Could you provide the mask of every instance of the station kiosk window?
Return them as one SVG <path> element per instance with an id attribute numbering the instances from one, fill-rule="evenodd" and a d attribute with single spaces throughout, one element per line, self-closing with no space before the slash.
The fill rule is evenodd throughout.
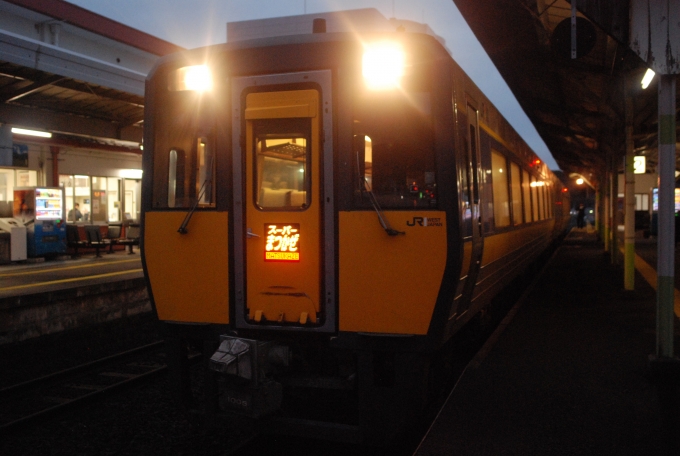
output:
<path id="1" fill-rule="evenodd" d="M 60 175 L 59 185 L 64 191 L 64 205 L 65 209 L 64 216 L 68 223 L 89 223 L 100 224 L 125 222 L 124 213 L 130 213 L 132 220 L 138 220 L 141 189 L 141 170 L 118 170 L 127 172 L 136 178 L 120 177 L 71 175 Z M 78 203 L 78 213 L 74 210 Z M 76 216 L 80 211 L 80 217 Z"/>
<path id="2" fill-rule="evenodd" d="M 13 217 L 13 201 L 14 189 L 17 187 L 33 187 L 37 185 L 37 172 L 33 170 L 9 169 L 0 169 L 0 217 Z"/>

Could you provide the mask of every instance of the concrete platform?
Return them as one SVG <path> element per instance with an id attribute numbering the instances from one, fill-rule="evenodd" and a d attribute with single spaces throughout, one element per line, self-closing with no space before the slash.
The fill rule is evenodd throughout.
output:
<path id="1" fill-rule="evenodd" d="M 0 266 L 0 344 L 16 342 L 89 324 L 99 323 L 151 310 L 141 264 L 141 256 L 138 251 L 131 255 L 123 249 L 110 254 L 103 253 L 98 258 L 92 252 L 75 258 L 65 256 L 48 261 L 30 261 Z"/>
<path id="2" fill-rule="evenodd" d="M 656 369 L 650 369 L 650 357 L 655 351 L 656 292 L 637 272 L 635 291 L 624 291 L 622 269 L 611 265 L 610 257 L 596 241 L 594 233 L 573 230 L 524 299 L 516 306 L 486 346 L 470 364 L 449 397 L 445 406 L 415 454 L 419 456 L 445 455 L 680 455 L 680 375 L 664 370 L 664 375 L 655 375 Z M 676 322 L 675 353 L 680 350 L 680 325 Z"/>

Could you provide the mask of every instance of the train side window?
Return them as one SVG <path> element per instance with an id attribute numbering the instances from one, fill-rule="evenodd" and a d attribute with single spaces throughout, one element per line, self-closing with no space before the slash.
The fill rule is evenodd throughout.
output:
<path id="1" fill-rule="evenodd" d="M 543 181 L 537 181 L 538 199 L 539 215 L 539 219 L 544 221 L 545 217 L 545 205 L 544 190 Z"/>
<path id="2" fill-rule="evenodd" d="M 531 190 L 532 202 L 533 216 L 533 220 L 536 221 L 540 220 L 539 217 L 538 189 L 538 188 L 536 179 L 533 175 L 531 178 Z"/>
<path id="3" fill-rule="evenodd" d="M 365 188 L 372 189 L 372 163 L 373 159 L 372 148 L 372 139 L 368 136 L 364 135 L 362 136 L 355 136 L 354 140 L 355 142 L 354 149 L 358 152 L 357 161 L 360 190 Z"/>
<path id="4" fill-rule="evenodd" d="M 510 219 L 508 185 L 508 177 L 507 160 L 503 155 L 496 151 L 492 151 L 491 155 L 492 165 L 492 175 L 494 218 L 494 223 L 496 227 L 504 227 L 510 225 Z"/>
<path id="5" fill-rule="evenodd" d="M 187 154 L 182 148 L 170 148 L 168 159 L 167 207 L 171 208 L 180 207 L 190 207 L 198 203 L 198 207 L 214 207 L 215 181 L 214 176 L 215 168 L 213 148 L 208 138 L 203 136 L 197 138 L 191 154 Z"/>
<path id="6" fill-rule="evenodd" d="M 207 137 L 199 137 L 196 142 L 196 192 L 199 206 L 204 207 L 215 207 L 214 197 L 216 184 L 214 176 L 215 172 L 215 165 L 214 148 Z"/>
<path id="7" fill-rule="evenodd" d="M 484 147 L 481 151 L 481 172 L 478 174 L 480 187 L 481 215 L 483 234 L 492 233 L 494 228 L 494 210 L 493 181 L 492 177 L 493 169 L 491 154 L 491 149 Z"/>
<path id="8" fill-rule="evenodd" d="M 178 207 L 178 202 L 182 200 L 184 196 L 184 180 L 186 157 L 184 150 L 178 148 L 174 148 L 169 151 L 169 156 L 168 160 L 169 164 L 168 171 L 168 199 L 167 204 L 169 208 Z"/>
<path id="9" fill-rule="evenodd" d="M 525 223 L 529 223 L 532 221 L 531 198 L 530 191 L 531 191 L 529 175 L 527 171 L 522 170 L 522 187 L 524 210 L 524 217 Z"/>
<path id="10" fill-rule="evenodd" d="M 513 224 L 518 225 L 522 223 L 522 199 L 521 192 L 520 169 L 518 164 L 511 162 L 511 177 L 510 175 L 511 183 L 511 194 L 512 208 Z"/>
<path id="11" fill-rule="evenodd" d="M 217 145 L 218 130 L 215 125 L 215 107 L 210 100 L 197 97 L 195 92 L 159 90 L 158 97 L 164 108 L 157 110 L 154 115 L 154 142 L 144 154 L 151 154 L 153 164 L 151 168 L 153 184 L 151 195 L 152 208 L 188 209 L 193 208 L 216 208 L 218 182 L 214 177 L 218 160 Z"/>

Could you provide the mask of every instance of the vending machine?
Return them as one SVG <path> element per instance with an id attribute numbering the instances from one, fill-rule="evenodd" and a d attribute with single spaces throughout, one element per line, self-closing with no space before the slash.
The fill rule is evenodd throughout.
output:
<path id="1" fill-rule="evenodd" d="M 659 201 L 658 188 L 654 188 L 651 190 L 652 198 L 652 204 L 650 208 L 650 234 L 653 236 L 658 236 L 658 213 Z M 675 235 L 676 243 L 680 238 L 680 188 L 674 188 L 674 201 L 675 223 Z"/>
<path id="2" fill-rule="evenodd" d="M 66 253 L 66 229 L 63 217 L 63 188 L 34 187 L 28 188 L 18 188 L 14 190 L 14 218 L 23 222 L 27 229 L 27 252 L 29 257 L 36 257 L 62 253 Z"/>

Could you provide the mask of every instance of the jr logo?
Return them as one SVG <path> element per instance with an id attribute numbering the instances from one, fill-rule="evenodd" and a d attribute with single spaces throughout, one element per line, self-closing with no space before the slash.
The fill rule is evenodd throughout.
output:
<path id="1" fill-rule="evenodd" d="M 412 221 L 406 221 L 406 225 L 412 227 L 417 225 L 422 227 L 443 226 L 442 218 L 422 217 L 413 217 Z"/>

